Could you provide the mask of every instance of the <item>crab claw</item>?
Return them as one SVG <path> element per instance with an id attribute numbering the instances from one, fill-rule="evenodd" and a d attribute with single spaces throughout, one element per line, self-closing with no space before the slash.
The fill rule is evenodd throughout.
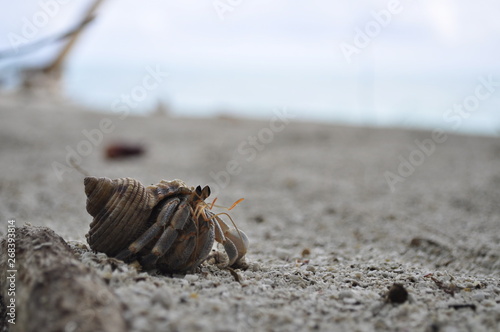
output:
<path id="1" fill-rule="evenodd" d="M 238 264 L 245 255 L 247 251 L 249 244 L 249 240 L 246 234 L 242 231 L 234 228 L 229 228 L 224 234 L 224 236 L 232 242 L 235 246 L 237 250 L 238 255 L 236 260 L 234 264 Z"/>

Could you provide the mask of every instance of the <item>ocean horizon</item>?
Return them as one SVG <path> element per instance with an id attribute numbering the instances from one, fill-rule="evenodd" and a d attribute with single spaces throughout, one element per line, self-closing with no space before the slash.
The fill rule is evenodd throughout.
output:
<path id="1" fill-rule="evenodd" d="M 155 111 L 160 103 L 170 114 L 194 117 L 229 116 L 265 119 L 272 117 L 274 110 L 284 108 L 295 114 L 298 120 L 365 126 L 414 128 L 431 130 L 439 128 L 451 132 L 500 136 L 500 94 L 494 86 L 495 79 L 493 75 L 483 74 L 391 74 L 379 73 L 372 69 L 361 71 L 354 75 L 320 67 L 299 69 L 281 68 L 275 69 L 230 67 L 212 68 L 165 65 L 100 65 L 70 66 L 65 73 L 64 82 L 65 94 L 71 99 L 85 106 L 111 112 L 127 98 L 133 99 L 128 106 L 130 112 L 137 114 L 147 114 Z M 477 89 L 488 92 L 486 88 L 493 90 L 486 96 L 475 97 Z M 493 86 L 481 87 L 490 80 Z M 160 74 L 154 82 L 155 70 Z"/>

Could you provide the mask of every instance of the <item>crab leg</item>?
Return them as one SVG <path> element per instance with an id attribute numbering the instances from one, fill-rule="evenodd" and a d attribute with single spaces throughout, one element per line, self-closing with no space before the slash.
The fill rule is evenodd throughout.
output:
<path id="1" fill-rule="evenodd" d="M 231 240 L 236 247 L 238 253 L 238 257 L 235 263 L 238 264 L 242 261 L 240 260 L 246 255 L 249 244 L 249 241 L 247 235 L 242 231 L 238 229 L 232 228 L 227 231 L 224 234 L 227 240 Z"/>
<path id="2" fill-rule="evenodd" d="M 210 216 L 215 218 L 214 226 L 215 230 L 215 240 L 223 245 L 229 259 L 228 267 L 234 264 L 238 257 L 238 251 L 236 247 L 232 241 L 228 238 L 224 236 L 223 228 L 229 228 L 219 217 L 214 215 L 211 213 L 206 213 Z"/>
<path id="3" fill-rule="evenodd" d="M 197 245 L 195 236 L 189 236 L 178 245 L 174 250 L 172 257 L 170 261 L 170 267 L 174 270 L 181 271 L 185 269 L 186 265 L 191 267 L 191 264 L 186 264 L 189 262 L 190 258 L 195 250 Z"/>
<path id="4" fill-rule="evenodd" d="M 202 230 L 197 241 L 197 246 L 199 249 L 198 256 L 198 260 L 194 263 L 193 267 L 197 267 L 208 257 L 210 252 L 212 249 L 214 241 L 214 231 L 213 233 L 214 226 L 210 222 L 204 225 L 206 227 L 199 227 L 203 229 Z"/>
<path id="5" fill-rule="evenodd" d="M 235 228 L 231 228 L 220 218 L 212 213 L 208 213 L 210 217 L 215 219 L 215 240 L 218 242 L 223 244 L 226 252 L 230 261 L 228 266 L 232 266 L 234 264 L 239 262 L 246 254 L 249 243 L 248 238 L 244 232 L 240 230 Z"/>
<path id="6" fill-rule="evenodd" d="M 150 254 L 146 255 L 140 262 L 146 267 L 152 266 L 155 264 L 159 257 L 163 256 L 170 248 L 178 236 L 178 231 L 183 229 L 186 223 L 191 218 L 190 208 L 186 199 L 182 199 L 171 219 L 170 223 L 154 246 Z M 162 224 L 166 224 L 170 218 L 171 213 L 166 212 L 163 218 L 161 213 L 159 219 L 162 217 L 160 223 Z"/>
<path id="7" fill-rule="evenodd" d="M 158 216 L 157 221 L 148 229 L 126 249 L 121 252 L 115 257 L 119 259 L 124 260 L 137 253 L 142 249 L 163 231 L 168 222 L 176 210 L 180 202 L 180 198 L 175 198 L 165 204 L 162 210 Z"/>

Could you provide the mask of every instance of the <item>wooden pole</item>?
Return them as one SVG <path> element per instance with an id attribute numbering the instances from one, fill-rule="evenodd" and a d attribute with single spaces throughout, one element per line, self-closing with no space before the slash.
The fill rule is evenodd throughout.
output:
<path id="1" fill-rule="evenodd" d="M 83 16 L 82 24 L 80 26 L 70 37 L 67 43 L 61 51 L 56 58 L 51 64 L 44 68 L 44 72 L 48 74 L 55 73 L 60 73 L 64 61 L 75 44 L 77 40 L 86 26 L 85 22 L 91 20 L 94 14 L 94 13 L 104 0 L 95 0 L 94 2 Z"/>

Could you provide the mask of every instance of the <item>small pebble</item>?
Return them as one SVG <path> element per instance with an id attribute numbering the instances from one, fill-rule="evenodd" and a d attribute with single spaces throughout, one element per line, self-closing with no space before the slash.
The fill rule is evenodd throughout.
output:
<path id="1" fill-rule="evenodd" d="M 199 276 L 195 274 L 189 274 L 185 275 L 184 279 L 188 281 L 189 282 L 193 282 L 198 280 L 199 278 Z"/>
<path id="2" fill-rule="evenodd" d="M 349 304 L 354 304 L 358 303 L 358 300 L 355 298 L 344 298 L 343 301 L 344 303 Z"/>
<path id="3" fill-rule="evenodd" d="M 251 262 L 250 267 L 251 271 L 256 272 L 260 271 L 261 267 L 260 269 L 260 264 L 256 262 L 252 263 Z"/>
<path id="4" fill-rule="evenodd" d="M 261 215 L 258 215 L 254 216 L 254 221 L 257 223 L 263 223 L 265 220 L 263 216 Z"/>
<path id="5" fill-rule="evenodd" d="M 478 301 L 482 301 L 486 298 L 485 297 L 484 293 L 480 292 L 476 293 L 472 295 L 472 299 Z"/>
<path id="6" fill-rule="evenodd" d="M 482 302 L 482 305 L 486 307 L 493 307 L 497 304 L 493 301 L 491 300 L 486 300 Z"/>
<path id="7" fill-rule="evenodd" d="M 401 304 L 407 301 L 408 297 L 408 293 L 406 289 L 405 289 L 403 285 L 395 283 L 392 286 L 387 294 L 387 299 L 390 303 L 394 303 Z"/>
<path id="8" fill-rule="evenodd" d="M 340 300 L 341 299 L 347 298 L 354 297 L 354 293 L 352 291 L 348 290 L 344 290 L 340 292 L 338 296 L 339 296 Z"/>
<path id="9" fill-rule="evenodd" d="M 312 272 L 316 272 L 316 268 L 315 267 L 311 265 L 307 265 L 306 270 L 307 271 Z"/>
<path id="10" fill-rule="evenodd" d="M 157 303 L 164 307 L 164 308 L 168 309 L 173 305 L 172 296 L 172 295 L 164 290 L 161 291 L 163 292 L 159 292 L 155 294 L 152 298 L 152 302 L 153 304 Z"/>
<path id="11" fill-rule="evenodd" d="M 276 251 L 276 256 L 281 259 L 284 260 L 288 260 L 291 255 L 290 251 L 287 250 L 282 248 L 277 248 Z"/>

